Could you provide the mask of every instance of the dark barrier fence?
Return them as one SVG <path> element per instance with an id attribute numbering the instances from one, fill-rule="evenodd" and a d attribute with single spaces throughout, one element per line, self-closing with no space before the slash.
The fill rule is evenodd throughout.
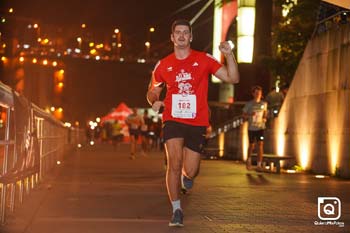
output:
<path id="1" fill-rule="evenodd" d="M 1 190 L 0 203 L 0 220 L 3 225 L 5 221 L 7 211 L 14 212 L 15 206 L 22 203 L 24 199 L 37 184 L 48 175 L 51 170 L 62 160 L 64 155 L 68 153 L 84 140 L 84 131 L 78 128 L 67 127 L 61 122 L 57 120 L 50 114 L 44 111 L 31 103 L 24 97 L 15 92 L 5 85 L 0 82 L 0 107 L 1 111 L 0 126 L 0 186 Z"/>

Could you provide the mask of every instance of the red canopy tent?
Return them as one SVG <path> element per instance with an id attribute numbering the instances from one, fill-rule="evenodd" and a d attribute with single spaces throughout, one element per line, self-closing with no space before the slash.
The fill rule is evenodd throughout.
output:
<path id="1" fill-rule="evenodd" d="M 126 124 L 125 125 L 125 120 L 128 116 L 128 115 L 132 113 L 132 110 L 123 102 L 121 102 L 115 109 L 105 116 L 104 115 L 101 119 L 101 124 L 103 124 L 106 122 L 113 122 L 117 120 L 119 121 L 119 122 L 122 126 L 122 132 L 124 136 L 129 136 L 128 132 L 128 128 Z"/>

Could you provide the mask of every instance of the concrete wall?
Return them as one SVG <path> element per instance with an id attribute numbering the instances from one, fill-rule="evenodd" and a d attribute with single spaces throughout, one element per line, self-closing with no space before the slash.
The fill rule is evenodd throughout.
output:
<path id="1" fill-rule="evenodd" d="M 282 107 L 278 117 L 268 123 L 270 127 L 265 131 L 265 143 L 264 147 L 265 153 L 271 153 L 296 157 L 296 162 L 305 170 L 309 170 L 317 174 L 335 175 L 345 178 L 350 178 L 350 70 L 350 25 L 342 25 L 338 28 L 315 36 L 308 44 Z M 247 134 L 243 124 L 239 130 L 232 130 L 225 134 L 225 158 L 234 159 L 245 159 Z M 218 144 L 218 138 L 213 141 Z"/>
<path id="2" fill-rule="evenodd" d="M 273 129 L 267 131 L 267 137 L 271 138 L 272 145 L 266 145 L 267 149 L 273 151 L 278 154 L 291 155 L 295 156 L 299 164 L 306 170 L 310 170 L 316 173 L 338 175 L 342 177 L 350 177 L 350 152 L 349 148 L 350 142 L 350 120 L 349 115 L 350 101 L 350 25 L 342 25 L 338 28 L 315 36 L 309 43 L 305 51 L 278 117 L 275 121 Z"/>

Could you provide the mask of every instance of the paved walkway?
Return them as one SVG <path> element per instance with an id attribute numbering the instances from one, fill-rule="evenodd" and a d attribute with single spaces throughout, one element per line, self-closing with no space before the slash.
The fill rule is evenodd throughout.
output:
<path id="1" fill-rule="evenodd" d="M 191 193 L 182 197 L 182 204 L 185 215 L 185 228 L 172 229 L 167 226 L 170 218 L 171 208 L 167 198 L 164 177 L 163 153 L 154 151 L 146 157 L 139 157 L 135 160 L 128 159 L 128 145 L 123 145 L 115 151 L 110 144 L 84 147 L 72 154 L 58 167 L 53 176 L 44 182 L 26 198 L 24 204 L 16 209 L 15 216 L 8 216 L 7 223 L 0 231 L 6 233 L 144 233 L 184 232 L 188 233 L 255 232 L 259 233 L 268 232 L 350 232 L 350 181 L 331 178 L 317 179 L 313 176 L 300 174 L 274 174 L 247 172 L 243 163 L 231 161 L 202 161 L 201 172 Z M 341 201 L 341 217 L 337 222 L 344 222 L 345 227 L 331 226 L 315 226 L 313 222 L 318 221 L 318 197 L 338 197 Z"/>

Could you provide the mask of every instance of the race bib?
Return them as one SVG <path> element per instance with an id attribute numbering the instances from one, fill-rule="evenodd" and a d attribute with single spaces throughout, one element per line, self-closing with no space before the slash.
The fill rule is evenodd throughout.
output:
<path id="1" fill-rule="evenodd" d="M 258 125 L 262 123 L 263 123 L 263 113 L 265 112 L 261 111 L 257 111 L 259 112 L 255 112 L 255 114 L 252 118 L 252 121 L 253 125 Z"/>
<path id="2" fill-rule="evenodd" d="M 190 119 L 194 119 L 196 116 L 196 95 L 188 95 L 184 96 L 180 94 L 173 94 L 172 97 L 172 117 L 177 118 Z"/>

